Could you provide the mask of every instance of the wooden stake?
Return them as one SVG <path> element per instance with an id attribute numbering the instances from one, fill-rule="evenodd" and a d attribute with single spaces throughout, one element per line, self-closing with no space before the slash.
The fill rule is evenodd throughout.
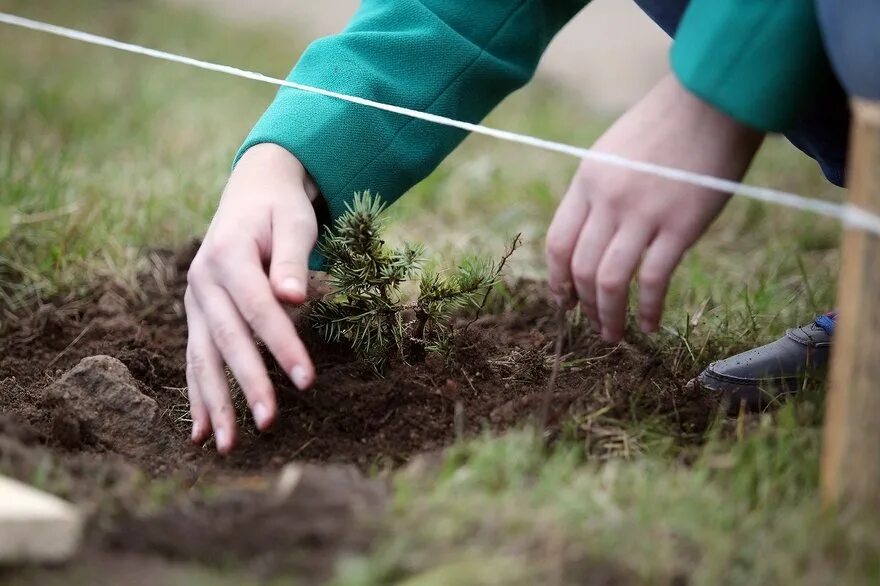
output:
<path id="1" fill-rule="evenodd" d="M 835 331 L 825 425 L 821 473 L 822 496 L 826 505 L 852 507 L 865 512 L 880 510 L 880 387 L 880 237 L 858 230 L 847 230 L 844 236 L 838 294 L 839 316 Z M 857 100 L 852 103 L 854 118 L 849 158 L 848 180 L 850 202 L 874 213 L 880 213 L 880 103 Z"/>

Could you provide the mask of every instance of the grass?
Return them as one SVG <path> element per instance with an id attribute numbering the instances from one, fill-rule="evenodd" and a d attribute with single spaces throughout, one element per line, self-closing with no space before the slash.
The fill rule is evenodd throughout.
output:
<path id="1" fill-rule="evenodd" d="M 585 460 L 576 446 L 564 445 L 547 454 L 525 433 L 498 439 L 488 438 L 454 449 L 440 468 L 430 473 L 401 474 L 397 479 L 392 538 L 368 559 L 349 562 L 342 569 L 338 584 L 452 584 L 692 583 L 701 584 L 775 584 L 820 583 L 873 583 L 879 569 L 876 555 L 880 542 L 872 523 L 864 519 L 834 519 L 824 515 L 815 503 L 819 435 L 813 417 L 790 405 L 775 419 L 766 418 L 751 436 L 733 444 L 719 440 L 709 444 L 697 463 L 689 466 L 672 464 L 664 458 L 649 454 L 631 462 L 618 460 L 599 464 Z"/>
<path id="2" fill-rule="evenodd" d="M 222 188 L 235 149 L 273 93 L 271 87 L 247 83 L 152 60 L 5 27 L 0 32 L 4 47 L 15 47 L 0 59 L 0 76 L 4 81 L 0 104 L 0 197 L 5 214 L 12 214 L 12 230 L 0 247 L 0 291 L 5 305 L 15 308 L 103 275 L 129 280 L 138 272 L 139 251 L 146 246 L 174 247 L 204 231 Z M 151 3 L 90 2 L 75 7 L 51 2 L 1 1 L 1 9 L 136 42 L 157 43 L 169 50 L 256 67 L 281 75 L 300 46 L 279 35 L 270 39 L 215 24 L 206 29 L 202 18 L 188 11 L 155 8 Z"/>
<path id="3" fill-rule="evenodd" d="M 338 584 L 482 584 L 581 583 L 599 579 L 653 583 L 876 583 L 880 578 L 880 544 L 868 520 L 826 517 L 818 506 L 817 485 L 822 395 L 812 393 L 739 431 L 722 422 L 687 453 L 671 448 L 651 421 L 610 422 L 621 436 L 638 438 L 640 449 L 626 457 L 597 460 L 575 438 L 563 440 L 548 453 L 524 433 L 456 445 L 439 466 L 415 464 L 394 476 L 395 498 L 384 539 L 370 555 L 342 564 Z M 0 198 L 0 304 L 10 312 L 106 278 L 132 281 L 146 247 L 174 247 L 204 233 L 236 147 L 274 92 L 269 87 L 7 28 L 0 28 Z M 694 372 L 711 359 L 772 339 L 787 327 L 833 307 L 839 227 L 833 222 L 737 199 L 682 264 L 671 289 L 664 331 L 651 342 L 684 372 Z M 526 243 L 514 259 L 514 273 L 541 277 L 541 238 L 577 162 L 475 136 L 393 209 L 393 239 L 429 242 L 432 254 L 459 256 L 464 251 L 495 255 L 515 233 L 522 232 Z M 155 3 L 88 0 L 61 5 L 48 1 L 0 0 L 0 9 L 185 54 L 283 76 L 305 42 L 278 28 L 247 29 Z M 578 144 L 589 144 L 611 120 L 595 116 L 551 86 L 537 84 L 513 97 L 488 120 L 493 125 Z M 750 173 L 749 181 L 815 196 L 839 198 L 841 192 L 825 184 L 814 164 L 780 139 L 770 139 Z"/>

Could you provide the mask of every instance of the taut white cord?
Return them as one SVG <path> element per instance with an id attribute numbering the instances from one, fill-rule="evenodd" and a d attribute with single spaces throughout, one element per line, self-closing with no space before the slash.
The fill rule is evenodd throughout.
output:
<path id="1" fill-rule="evenodd" d="M 794 193 L 746 184 L 656 164 L 632 160 L 615 155 L 485 126 L 327 90 L 232 67 L 203 61 L 50 24 L 0 12 L 0 23 L 42 32 L 95 45 L 101 46 L 252 80 L 294 89 L 385 111 L 502 140 L 624 168 L 722 192 L 745 197 L 837 219 L 847 227 L 860 229 L 880 235 L 880 216 L 848 203 L 843 204 L 805 197 Z"/>

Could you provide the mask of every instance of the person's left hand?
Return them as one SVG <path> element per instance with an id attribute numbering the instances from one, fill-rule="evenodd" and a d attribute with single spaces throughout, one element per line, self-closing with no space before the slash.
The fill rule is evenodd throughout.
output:
<path id="1" fill-rule="evenodd" d="M 605 341 L 616 342 L 623 338 L 630 282 L 639 268 L 640 329 L 649 334 L 658 328 L 664 300 L 672 273 L 686 250 L 700 237 L 728 200 L 730 195 L 675 181 L 586 160 L 581 165 L 549 228 L 546 244 L 550 286 L 559 303 L 571 307 L 578 298 L 588 318 Z M 763 134 L 741 124 L 688 92 L 671 74 L 622 117 L 593 145 L 595 150 L 733 180 L 741 180 L 762 141 Z"/>

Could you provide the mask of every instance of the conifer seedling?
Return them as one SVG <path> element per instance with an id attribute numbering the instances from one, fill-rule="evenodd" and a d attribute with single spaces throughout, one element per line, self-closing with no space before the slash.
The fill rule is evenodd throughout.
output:
<path id="1" fill-rule="evenodd" d="M 423 359 L 426 352 L 438 352 L 450 358 L 455 332 L 451 321 L 455 312 L 471 307 L 480 310 L 489 291 L 499 280 L 504 263 L 519 243 L 519 236 L 500 263 L 469 256 L 454 269 L 438 270 L 428 267 L 422 245 L 406 243 L 399 248 L 390 247 L 382 238 L 385 205 L 380 198 L 367 191 L 356 194 L 352 202 L 320 241 L 319 250 L 326 260 L 332 293 L 312 305 L 311 318 L 318 332 L 329 342 L 348 342 L 359 359 L 380 374 L 390 357 L 397 354 L 406 361 L 413 362 Z M 408 299 L 404 291 L 404 284 L 418 282 L 418 294 Z"/>

